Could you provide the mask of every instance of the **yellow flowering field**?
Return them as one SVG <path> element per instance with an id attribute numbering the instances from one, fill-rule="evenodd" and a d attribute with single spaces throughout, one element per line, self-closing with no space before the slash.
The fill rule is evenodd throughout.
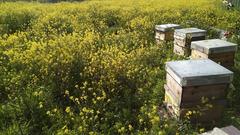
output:
<path id="1" fill-rule="evenodd" d="M 12 135 L 19 134 L 23 135 L 42 134 L 72 135 L 81 134 L 85 135 L 112 134 L 157 134 L 161 135 L 194 134 L 206 131 L 201 125 L 190 125 L 187 120 L 179 121 L 159 115 L 159 107 L 163 104 L 164 92 L 163 85 L 165 81 L 165 62 L 171 60 L 186 59 L 172 54 L 173 43 L 155 44 L 154 29 L 156 24 L 171 23 L 176 23 L 186 27 L 196 27 L 208 30 L 208 38 L 217 38 L 217 34 L 213 27 L 228 31 L 232 34 L 227 40 L 240 44 L 240 11 L 222 9 L 221 1 L 217 0 L 117 0 L 87 0 L 79 3 L 75 2 L 70 3 L 66 2 L 53 4 L 32 2 L 0 2 L 0 135 Z M 240 127 L 239 107 L 240 97 L 240 51 L 236 55 L 236 60 L 234 81 L 229 90 L 228 99 L 228 108 L 222 121 L 217 126 L 233 125 Z"/>

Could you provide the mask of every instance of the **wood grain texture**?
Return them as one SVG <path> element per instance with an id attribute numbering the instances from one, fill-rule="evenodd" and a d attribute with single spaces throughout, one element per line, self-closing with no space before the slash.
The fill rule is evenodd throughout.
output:
<path id="1" fill-rule="evenodd" d="M 207 58 L 212 60 L 221 65 L 225 67 L 234 66 L 234 64 L 235 52 L 230 52 L 218 53 L 206 54 L 200 51 L 193 49 L 192 48 L 191 58 L 194 59 L 200 59 L 204 58 L 203 59 Z"/>
<path id="2" fill-rule="evenodd" d="M 158 32 L 157 30 L 155 37 L 157 39 L 164 41 L 173 41 L 174 37 L 173 39 L 173 33 L 175 33 L 171 31 L 163 32 Z"/>
<path id="3" fill-rule="evenodd" d="M 202 98 L 207 98 L 211 100 L 213 100 L 224 99 L 226 95 L 226 92 L 228 88 L 228 84 L 215 84 L 211 85 L 193 86 L 182 87 L 168 74 L 167 73 L 166 80 L 167 84 L 165 89 L 168 89 L 174 94 L 178 101 L 178 105 L 180 106 L 190 102 L 196 104 L 201 102 L 202 100 Z"/>
<path id="4" fill-rule="evenodd" d="M 166 106 L 168 111 L 175 117 L 181 119 L 185 117 L 186 117 L 187 113 L 191 112 L 191 114 L 193 114 L 191 118 L 192 120 L 203 121 L 210 121 L 220 119 L 224 110 L 226 102 L 223 100 L 216 100 L 215 102 L 207 103 L 209 104 L 197 105 L 191 105 L 184 107 L 177 106 L 174 102 L 170 102 L 173 100 L 169 100 L 165 99 L 165 102 L 164 102 Z M 211 107 L 210 107 L 206 105 L 211 105 Z"/>
<path id="5" fill-rule="evenodd" d="M 174 45 L 174 49 L 173 52 L 178 55 L 185 56 L 183 55 L 188 56 L 190 55 L 190 48 L 180 46 L 176 45 Z"/>

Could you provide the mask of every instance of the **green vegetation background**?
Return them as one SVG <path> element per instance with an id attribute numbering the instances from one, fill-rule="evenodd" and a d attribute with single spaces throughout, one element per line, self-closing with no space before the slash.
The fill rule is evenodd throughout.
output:
<path id="1" fill-rule="evenodd" d="M 216 38 L 216 33 L 211 27 L 221 28 L 232 32 L 233 34 L 228 40 L 240 44 L 240 20 L 239 11 L 228 11 L 222 8 L 220 1 L 198 0 L 134 0 L 130 1 L 126 0 L 116 1 L 110 0 L 108 1 L 86 1 L 79 3 L 69 3 L 47 4 L 18 2 L 14 3 L 0 3 L 0 131 L 1 135 L 32 134 L 135 134 L 194 134 L 204 131 L 200 126 L 191 126 L 185 121 L 177 121 L 159 116 L 158 110 L 163 101 L 164 94 L 163 85 L 165 81 L 165 72 L 164 65 L 167 60 L 184 59 L 176 56 L 172 53 L 173 43 L 156 45 L 154 37 L 154 28 L 156 24 L 171 23 L 176 23 L 186 27 L 196 27 L 208 30 L 208 38 Z M 240 128 L 239 104 L 240 100 L 240 51 L 236 55 L 236 60 L 234 81 L 229 90 L 228 99 L 228 107 L 224 117 L 218 125 L 223 126 L 232 124 Z"/>

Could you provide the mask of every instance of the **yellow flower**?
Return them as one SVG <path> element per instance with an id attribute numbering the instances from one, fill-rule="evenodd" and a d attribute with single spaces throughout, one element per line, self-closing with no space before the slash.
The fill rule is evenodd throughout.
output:
<path id="1" fill-rule="evenodd" d="M 201 133 L 202 133 L 206 130 L 204 128 L 200 128 L 199 131 Z"/>
<path id="2" fill-rule="evenodd" d="M 39 108 L 43 108 L 43 103 L 41 102 L 39 102 Z"/>
<path id="3" fill-rule="evenodd" d="M 52 113 L 49 111 L 47 111 L 46 114 L 49 115 Z"/>
<path id="4" fill-rule="evenodd" d="M 56 108 L 52 110 L 54 111 L 52 112 L 57 112 L 57 108 Z"/>
<path id="5" fill-rule="evenodd" d="M 130 131 L 134 129 L 133 128 L 131 124 L 129 124 L 128 127 Z"/>
<path id="6" fill-rule="evenodd" d="M 71 109 L 70 107 L 66 107 L 65 112 L 70 113 Z"/>
<path id="7" fill-rule="evenodd" d="M 67 89 L 65 92 L 65 95 L 69 95 L 69 91 Z"/>

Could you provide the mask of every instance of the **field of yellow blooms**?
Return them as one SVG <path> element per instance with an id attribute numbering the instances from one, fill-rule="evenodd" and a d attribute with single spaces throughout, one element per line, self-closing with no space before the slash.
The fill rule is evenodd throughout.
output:
<path id="1" fill-rule="evenodd" d="M 87 0 L 80 3 L 67 3 L 47 4 L 19 2 L 0 3 L 0 135 L 50 135 L 54 134 L 61 135 L 74 135 L 78 134 L 89 135 L 107 134 L 111 135 L 120 134 L 156 134 L 163 135 L 196 134 L 205 130 L 201 125 L 193 126 L 184 120 L 178 121 L 159 115 L 158 111 L 163 101 L 164 94 L 163 85 L 165 81 L 165 62 L 178 59 L 186 59 L 173 55 L 172 50 L 173 43 L 157 45 L 154 38 L 154 28 L 156 24 L 171 23 L 176 23 L 186 27 L 196 27 L 208 30 L 208 38 L 217 38 L 216 32 L 211 28 L 213 27 L 230 31 L 232 35 L 227 40 L 240 44 L 240 12 L 222 8 L 220 0 L 107 0 Z M 240 80 L 240 52 L 236 53 L 235 78 L 228 95 L 228 108 L 219 126 L 232 125 L 240 128 Z"/>

